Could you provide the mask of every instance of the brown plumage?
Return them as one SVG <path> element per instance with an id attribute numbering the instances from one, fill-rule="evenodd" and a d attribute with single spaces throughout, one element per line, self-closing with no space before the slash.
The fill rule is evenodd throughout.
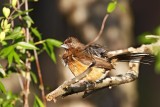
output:
<path id="1" fill-rule="evenodd" d="M 123 54 L 119 54 L 115 56 L 109 57 L 107 55 L 107 50 L 105 49 L 101 46 L 96 44 L 92 44 L 88 46 L 85 45 L 80 42 L 79 41 L 79 40 L 73 37 L 70 37 L 65 40 L 63 45 L 61 45 L 65 50 L 64 54 L 63 54 L 62 58 L 65 64 L 68 65 L 69 68 L 75 77 L 81 74 L 88 68 L 91 63 L 95 62 L 95 65 L 93 66 L 91 71 L 83 80 L 87 81 L 91 81 L 93 82 L 97 80 L 100 80 L 106 76 L 109 70 L 114 69 L 113 64 L 114 66 L 114 62 L 119 61 L 126 61 L 128 62 L 132 60 L 134 62 L 139 62 L 140 60 L 150 56 L 149 54 L 141 53 L 136 53 L 124 52 Z"/>
<path id="2" fill-rule="evenodd" d="M 70 69 L 74 76 L 77 76 L 84 72 L 88 67 L 91 63 L 95 62 L 95 64 L 93 68 L 92 66 L 92 71 L 82 80 L 91 81 L 95 81 L 100 79 L 101 78 L 105 77 L 106 73 L 107 70 L 113 69 L 113 65 L 105 58 L 101 58 L 100 54 L 101 51 L 105 52 L 106 51 L 102 48 L 103 49 L 96 52 L 97 51 L 93 51 L 99 48 L 96 48 L 96 45 L 91 45 L 87 47 L 85 47 L 85 45 L 79 42 L 76 38 L 72 37 L 70 37 L 65 40 L 63 45 L 61 46 L 66 49 L 62 57 L 62 58 L 67 66 L 68 64 L 69 69 Z M 91 49 L 94 48 L 96 49 Z M 99 47 L 98 45 L 97 47 Z"/>

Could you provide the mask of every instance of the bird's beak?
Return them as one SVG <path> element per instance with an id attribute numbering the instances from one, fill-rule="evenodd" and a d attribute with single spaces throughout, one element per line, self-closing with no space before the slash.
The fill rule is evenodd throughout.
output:
<path id="1" fill-rule="evenodd" d="M 66 44 L 62 44 L 61 47 L 65 49 L 69 49 L 68 45 Z"/>

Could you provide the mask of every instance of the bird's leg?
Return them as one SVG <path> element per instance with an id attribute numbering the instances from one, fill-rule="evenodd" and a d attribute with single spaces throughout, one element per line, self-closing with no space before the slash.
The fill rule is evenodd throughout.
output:
<path id="1" fill-rule="evenodd" d="M 132 73 L 134 73 L 134 75 L 137 75 L 138 77 L 139 63 L 136 62 L 134 62 L 132 60 L 129 62 L 129 71 L 132 71 Z M 82 96 L 84 98 L 88 97 L 90 95 L 97 92 L 98 91 L 102 90 L 103 89 L 108 87 L 99 88 L 99 89 L 95 89 L 95 90 L 89 90 L 84 92 L 84 95 Z M 105 77 L 95 82 L 96 85 L 97 83 L 102 83 L 104 79 L 108 78 L 106 74 L 106 77 Z M 94 82 L 93 83 L 90 83 L 86 85 L 89 88 L 89 86 L 92 86 L 91 84 L 94 84 Z M 135 71 L 133 72 L 133 71 Z"/>
<path id="2" fill-rule="evenodd" d="M 108 73 L 111 71 L 109 70 L 103 72 L 105 73 L 97 80 L 96 79 L 96 83 L 102 82 L 106 77 L 107 79 Z"/>
<path id="3" fill-rule="evenodd" d="M 107 87 L 104 87 L 104 88 L 100 88 L 95 90 L 85 91 L 82 97 L 83 98 L 85 98 L 92 94 L 97 92 L 105 88 Z"/>
<path id="4" fill-rule="evenodd" d="M 68 81 L 66 81 L 55 90 L 46 95 L 46 99 L 49 101 L 53 100 L 56 101 L 54 96 L 58 96 L 63 95 L 64 92 L 65 94 L 65 89 L 69 87 L 71 85 L 78 82 L 85 77 L 86 77 L 87 74 L 91 72 L 89 71 L 92 71 L 92 68 L 95 64 L 95 62 L 92 62 L 88 67 L 83 73 Z"/>
<path id="5" fill-rule="evenodd" d="M 89 82 L 85 83 L 88 85 L 85 85 L 89 88 L 91 85 L 92 87 L 92 84 L 102 83 L 105 78 L 107 78 L 108 74 L 110 71 L 108 70 L 109 71 L 105 71 L 103 76 L 99 79 L 94 82 Z M 101 88 L 99 89 L 87 91 L 85 91 L 83 96 L 81 97 L 85 98 L 92 94 L 93 93 L 94 93 L 103 89 L 104 88 Z"/>

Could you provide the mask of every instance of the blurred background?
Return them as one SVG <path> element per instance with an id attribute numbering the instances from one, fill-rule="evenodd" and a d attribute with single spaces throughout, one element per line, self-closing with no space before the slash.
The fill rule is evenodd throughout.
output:
<path id="1" fill-rule="evenodd" d="M 47 38 L 53 38 L 58 40 L 63 41 L 69 36 L 73 36 L 77 38 L 84 43 L 87 43 L 93 39 L 98 33 L 100 29 L 103 18 L 106 13 L 106 7 L 110 0 L 39 0 L 39 2 L 29 4 L 31 8 L 34 8 L 34 11 L 30 13 L 35 23 L 35 25 L 42 34 L 44 39 Z M 160 78 L 160 74 L 157 74 L 154 69 L 154 62 L 149 65 L 141 64 L 139 78 L 134 82 L 115 87 L 111 89 L 105 89 L 95 93 L 91 95 L 84 99 L 81 98 L 82 94 L 78 94 L 67 97 L 63 99 L 58 99 L 57 103 L 47 102 L 47 107 L 160 107 L 160 83 L 159 85 Z M 100 44 L 105 46 L 111 50 L 122 49 L 132 46 L 139 46 L 140 44 L 138 41 L 138 36 L 145 32 L 153 32 L 160 24 L 160 0 L 118 0 L 119 5 L 113 13 L 109 17 L 107 21 L 105 29 L 102 36 L 96 43 Z M 64 67 L 61 61 L 61 57 L 63 53 L 63 49 L 55 49 L 57 58 L 57 62 L 55 65 L 45 52 L 39 56 L 42 72 L 45 87 L 50 89 L 45 91 L 48 93 L 56 88 L 66 80 L 73 78 L 73 76 L 68 68 Z M 112 73 L 125 73 L 128 68 L 127 63 L 120 63 L 118 67 L 117 66 L 118 71 Z M 37 72 L 33 65 L 33 71 Z M 39 91 L 33 89 L 35 91 Z"/>

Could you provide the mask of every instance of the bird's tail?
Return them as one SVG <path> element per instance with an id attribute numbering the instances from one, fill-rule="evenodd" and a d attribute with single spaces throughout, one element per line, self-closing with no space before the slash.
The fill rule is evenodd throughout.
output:
<path id="1" fill-rule="evenodd" d="M 117 58 L 116 59 L 120 62 L 138 62 L 139 63 L 140 62 L 145 64 L 149 64 L 149 63 L 154 61 L 154 59 L 153 55 L 145 53 L 123 53 L 125 54 L 121 54 L 111 57 L 111 59 Z"/>

